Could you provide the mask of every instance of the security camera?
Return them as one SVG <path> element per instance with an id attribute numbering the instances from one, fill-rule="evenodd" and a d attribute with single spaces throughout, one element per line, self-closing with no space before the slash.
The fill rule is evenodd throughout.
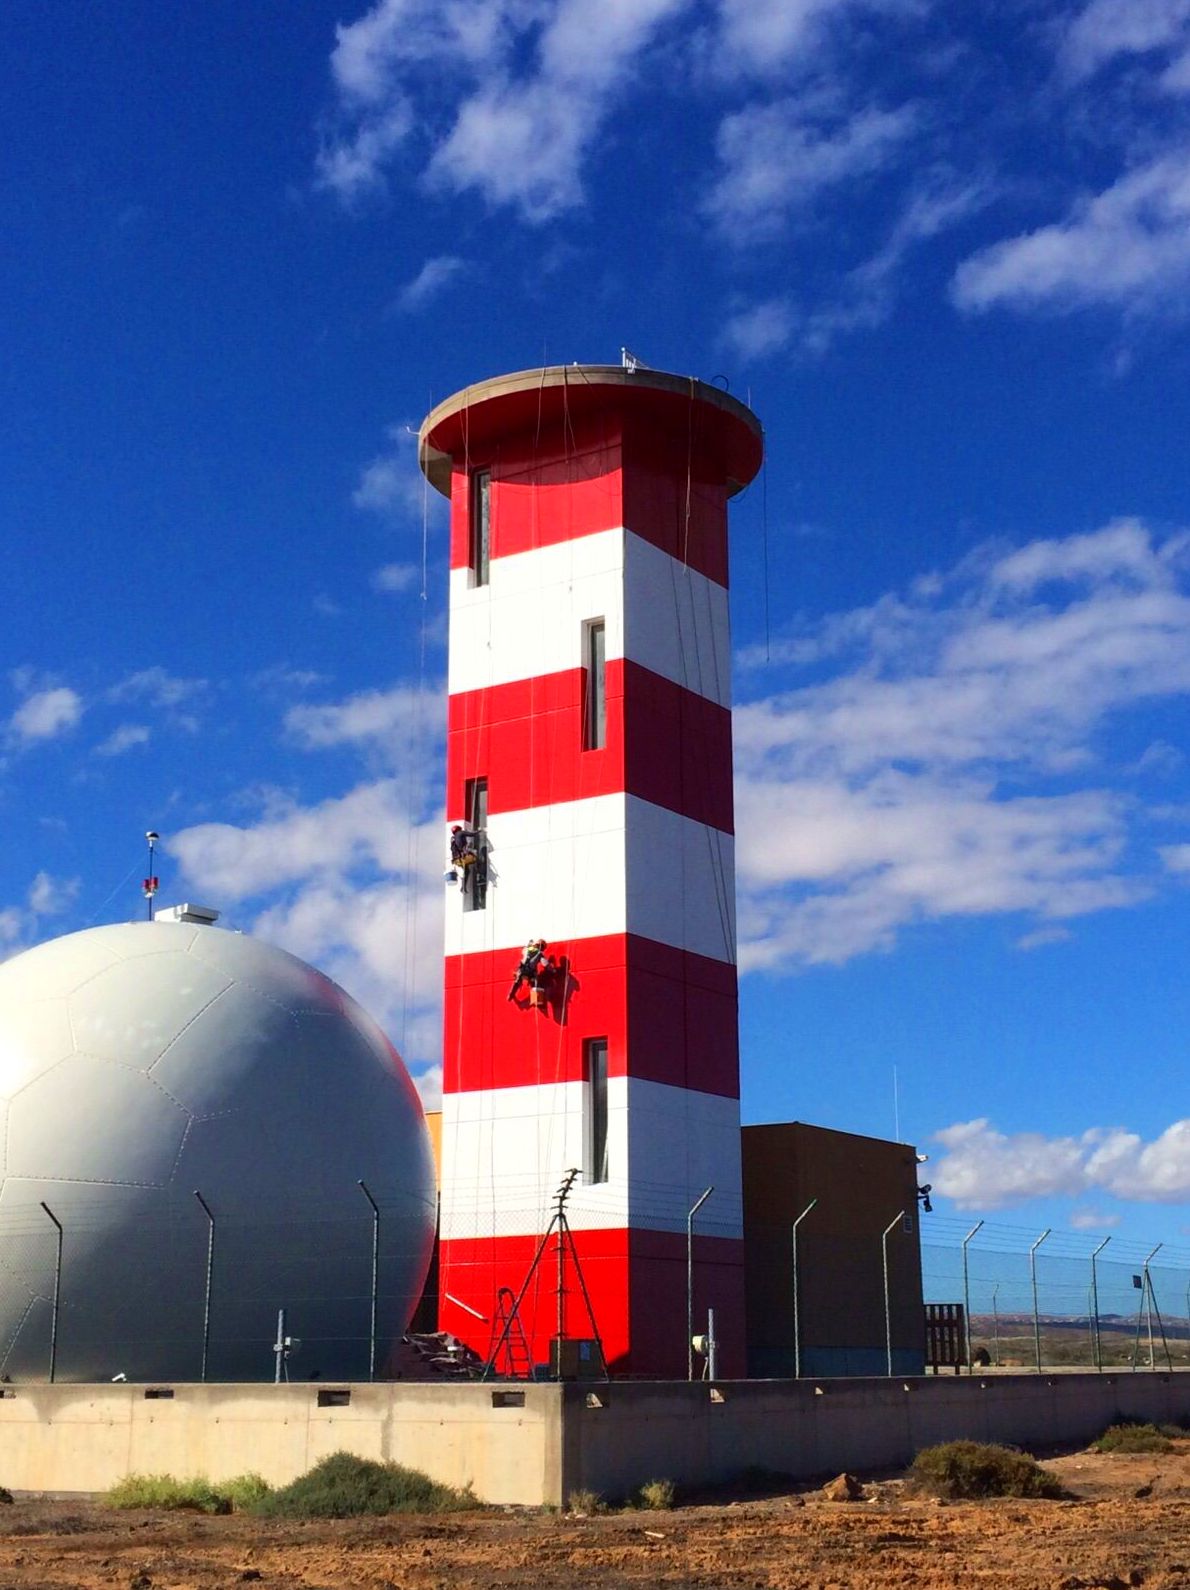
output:
<path id="1" fill-rule="evenodd" d="M 929 1162 L 929 1154 L 917 1153 L 915 1157 L 917 1164 L 923 1164 Z"/>
<path id="2" fill-rule="evenodd" d="M 127 1381 L 127 1377 L 126 1373 L 122 1371 L 112 1376 L 112 1383 L 123 1383 Z"/>

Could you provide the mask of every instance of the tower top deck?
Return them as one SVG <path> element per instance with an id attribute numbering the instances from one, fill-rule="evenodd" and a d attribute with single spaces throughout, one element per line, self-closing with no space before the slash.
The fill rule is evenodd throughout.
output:
<path id="1" fill-rule="evenodd" d="M 537 432 L 565 420 L 572 422 L 605 414 L 637 419 L 670 436 L 690 440 L 704 460 L 709 453 L 717 460 L 730 497 L 752 481 L 763 458 L 763 434 L 759 420 L 747 406 L 721 388 L 696 379 L 644 367 L 573 364 L 542 367 L 498 376 L 468 386 L 437 405 L 423 423 L 419 436 L 419 462 L 430 483 L 445 496 L 450 494 L 452 465 L 466 457 L 481 457 L 503 439 Z"/>

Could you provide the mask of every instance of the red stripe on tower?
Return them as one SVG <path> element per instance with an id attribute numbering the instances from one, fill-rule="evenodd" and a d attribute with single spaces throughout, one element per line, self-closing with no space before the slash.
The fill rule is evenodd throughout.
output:
<path id="1" fill-rule="evenodd" d="M 520 1313 L 529 1361 L 546 1362 L 560 1317 L 566 1337 L 600 1334 L 612 1371 L 659 1377 L 686 1372 L 685 1231 L 688 1211 L 707 1186 L 715 1187 L 697 1219 L 695 1319 L 714 1307 L 725 1372 L 743 1371 L 743 1327 L 726 501 L 758 471 L 763 447 L 752 413 L 715 387 L 653 371 L 573 366 L 502 377 L 461 392 L 431 413 L 421 431 L 422 468 L 452 503 L 447 805 L 451 820 L 477 831 L 480 862 L 463 869 L 468 885 L 448 900 L 445 986 L 441 1281 L 441 1324 L 487 1355 L 510 1297 L 520 1292 L 564 1175 L 580 1172 L 566 1206 L 595 1319 L 593 1327 L 572 1274 L 560 1306 L 552 1261 Z M 555 970 L 539 986 L 511 986 L 524 943 L 544 938 Z"/>

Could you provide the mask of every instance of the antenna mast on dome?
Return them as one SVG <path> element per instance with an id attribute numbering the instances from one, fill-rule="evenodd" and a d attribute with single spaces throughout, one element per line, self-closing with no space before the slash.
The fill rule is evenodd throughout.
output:
<path id="1" fill-rule="evenodd" d="M 148 873 L 143 882 L 143 893 L 147 901 L 148 919 L 151 923 L 154 918 L 154 898 L 159 888 L 159 880 L 154 871 L 155 857 L 155 847 L 161 836 L 155 831 L 149 830 L 145 835 L 148 845 Z"/>

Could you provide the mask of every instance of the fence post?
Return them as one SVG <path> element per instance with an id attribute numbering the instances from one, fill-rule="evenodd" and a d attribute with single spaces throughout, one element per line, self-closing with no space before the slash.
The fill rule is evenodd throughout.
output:
<path id="1" fill-rule="evenodd" d="M 687 1261 L 686 1286 L 686 1332 L 687 1378 L 689 1382 L 694 1380 L 693 1364 L 693 1224 L 695 1215 L 714 1191 L 713 1185 L 706 1188 L 688 1212 L 686 1225 L 687 1231 L 686 1257 Z"/>
<path id="2" fill-rule="evenodd" d="M 970 1303 L 968 1264 L 968 1245 L 972 1239 L 983 1226 L 984 1222 L 982 1218 L 967 1234 L 962 1243 L 962 1258 L 964 1305 L 964 1343 L 967 1368 L 971 1374 L 971 1348 Z"/>
<path id="3" fill-rule="evenodd" d="M 1029 1249 L 1035 1352 L 1035 1372 L 1041 1373 L 1041 1344 L 1038 1305 L 1038 1297 L 1036 1271 L 1036 1251 L 1051 1233 L 1051 1228 L 1046 1228 Z"/>
<path id="4" fill-rule="evenodd" d="M 815 1196 L 794 1221 L 791 1228 L 792 1268 L 793 1337 L 794 1343 L 794 1378 L 800 1378 L 801 1372 L 800 1303 L 800 1293 L 798 1241 L 798 1226 L 814 1208 L 819 1200 Z"/>
<path id="5" fill-rule="evenodd" d="M 1143 1283 L 1142 1292 L 1142 1299 L 1147 1325 L 1149 1360 L 1149 1371 L 1155 1370 L 1155 1357 L 1152 1326 L 1152 1300 L 1153 1296 L 1150 1269 L 1151 1262 L 1163 1246 L 1163 1242 L 1159 1242 L 1145 1259 L 1142 1268 Z"/>
<path id="6" fill-rule="evenodd" d="M 379 1206 L 364 1181 L 360 1178 L 357 1183 L 372 1209 L 371 1298 L 369 1348 L 369 1381 L 374 1383 L 376 1351 L 378 1300 L 379 1223 L 380 1217 Z"/>
<path id="7" fill-rule="evenodd" d="M 881 1238 L 886 1344 L 886 1369 L 888 1377 L 892 1377 L 892 1343 L 891 1314 L 887 1238 L 897 1224 L 904 1221 L 905 1214 L 902 1210 L 886 1227 Z"/>
<path id="8" fill-rule="evenodd" d="M 41 1207 L 56 1228 L 56 1247 L 55 1274 L 52 1309 L 49 1376 L 50 1384 L 55 1382 L 56 1372 L 63 1246 L 63 1226 L 43 1199 Z"/>
<path id="9" fill-rule="evenodd" d="M 1102 1372 L 1102 1360 L 1097 1277 L 1097 1260 L 1099 1255 L 1106 1247 L 1111 1240 L 1110 1236 L 1104 1238 L 1094 1250 L 1091 1256 L 1093 1331 L 1093 1355 L 1096 1372 Z"/>
<path id="10" fill-rule="evenodd" d="M 200 1191 L 196 1189 L 193 1194 L 206 1215 L 208 1222 L 208 1236 L 204 1296 L 203 1331 L 200 1382 L 205 1383 L 207 1379 L 209 1348 L 215 1224 L 213 1213 Z"/>

